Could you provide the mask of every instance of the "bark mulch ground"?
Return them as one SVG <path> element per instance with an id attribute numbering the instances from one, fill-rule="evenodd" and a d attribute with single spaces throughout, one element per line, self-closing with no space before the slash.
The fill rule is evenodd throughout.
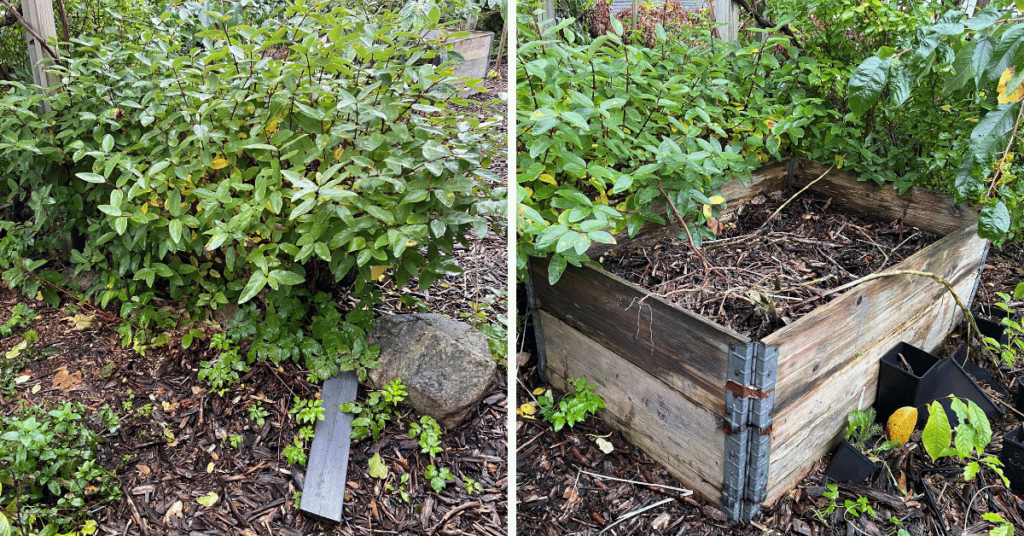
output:
<path id="1" fill-rule="evenodd" d="M 938 513 L 930 506 L 925 487 L 936 497 L 943 522 L 951 535 L 987 534 L 991 526 L 980 517 L 982 512 L 998 512 L 1021 532 L 1024 526 L 1019 505 L 1024 496 L 1009 492 L 987 468 L 971 484 L 963 484 L 960 473 L 928 474 L 919 482 L 920 469 L 933 466 L 920 443 L 920 431 L 915 432 L 908 448 L 892 452 L 885 457 L 893 477 L 883 470 L 863 485 L 839 484 L 838 508 L 830 515 L 824 514 L 829 503 L 824 472 L 830 457 L 821 458 L 812 472 L 784 497 L 768 507 L 749 524 L 731 523 L 708 499 L 697 495 L 683 497 L 674 491 L 656 488 L 643 483 L 683 487 L 663 468 L 596 417 L 555 434 L 549 423 L 520 416 L 517 420 L 517 525 L 520 535 L 597 535 L 601 534 L 716 535 L 790 534 L 813 535 L 890 535 L 900 528 L 892 521 L 893 517 L 912 535 L 943 535 Z M 779 268 L 791 278 L 779 283 L 788 290 L 808 279 L 847 272 L 854 278 L 880 268 L 880 261 L 890 266 L 924 245 L 911 246 L 907 239 L 926 240 L 917 230 L 905 229 L 901 238 L 883 223 L 860 223 L 837 217 L 844 230 L 830 234 L 815 230 L 821 221 L 831 219 L 821 212 L 823 199 L 802 202 L 793 211 L 808 223 L 772 224 L 760 238 L 764 244 L 760 253 L 721 248 L 731 265 L 758 271 L 751 263 Z M 679 289 L 703 285 L 731 289 L 714 274 L 703 282 L 678 263 L 679 255 L 654 247 L 642 252 L 632 251 L 604 260 L 605 270 L 620 265 L 638 272 L 652 288 Z M 989 255 L 975 304 L 991 304 L 999 300 L 996 292 L 1011 292 L 1024 278 L 1024 247 L 1012 244 Z M 517 404 L 532 400 L 534 389 L 547 386 L 538 375 L 532 329 L 528 324 L 519 342 Z M 1010 412 L 992 422 L 993 439 L 986 452 L 997 456 L 1001 449 L 1001 437 L 1020 421 Z M 863 496 L 876 515 L 848 513 L 843 508 L 847 500 L 856 502 Z M 943 351 L 950 351 L 966 338 L 962 328 L 952 334 Z M 1017 376 L 1021 371 L 989 367 L 992 373 L 1007 379 Z M 814 235 L 817 245 L 796 240 L 799 228 Z M 606 438 L 615 449 L 607 455 L 598 448 L 596 438 Z M 751 273 L 752 281 L 771 288 L 776 283 Z M 839 254 L 840 248 L 821 243 L 846 243 L 854 252 Z M 748 235 L 760 222 L 733 231 L 740 236 Z M 706 252 L 713 265 L 722 259 L 711 247 Z M 584 471 L 634 482 L 624 482 L 589 476 Z M 626 516 L 667 499 L 672 500 L 631 517 Z M 940 464 L 961 469 L 950 457 Z M 722 308 L 719 301 L 707 305 L 705 311 Z M 797 266 L 781 256 L 795 253 Z M 688 246 L 682 241 L 676 247 L 689 256 Z M 701 304 L 692 294 L 679 293 L 683 298 Z M 755 330 L 759 324 L 747 324 L 746 330 Z M 900 494 L 892 480 L 908 493 Z"/>
<path id="2" fill-rule="evenodd" d="M 166 346 L 148 349 L 143 356 L 122 346 L 117 326 L 96 316 L 92 325 L 77 325 L 67 318 L 93 312 L 66 298 L 58 309 L 6 289 L 0 292 L 0 323 L 6 321 L 16 303 L 25 302 L 40 315 L 29 327 L 41 336 L 36 349 L 55 348 L 56 354 L 33 362 L 23 373 L 31 378 L 17 386 L 17 397 L 1 401 L 0 411 L 9 416 L 18 405 L 80 400 L 93 414 L 108 404 L 121 418 L 119 431 L 108 435 L 98 457 L 105 467 L 114 469 L 123 486 L 123 501 L 91 507 L 90 517 L 98 523 L 99 534 L 154 536 L 224 534 L 239 535 L 372 534 L 502 535 L 507 533 L 507 389 L 505 368 L 499 366 L 485 400 L 457 430 L 446 430 L 442 437 L 443 452 L 433 460 L 420 453 L 418 442 L 409 438 L 407 424 L 419 418 L 411 412 L 386 427 L 377 443 L 368 438 L 352 445 L 342 524 L 323 523 L 297 512 L 295 497 L 305 486 L 305 467 L 288 465 L 281 453 L 298 431 L 291 409 L 293 397 L 318 398 L 320 387 L 305 381 L 305 372 L 290 362 L 279 367 L 257 361 L 237 386 L 221 397 L 196 378 L 200 362 L 217 356 L 205 344 L 218 327 L 204 324 L 205 338 L 187 350 L 180 345 L 180 332 Z M 411 312 L 399 300 L 403 294 L 417 294 L 431 310 L 461 321 L 482 312 L 482 321 L 493 323 L 506 314 L 507 246 L 503 223 L 483 237 L 475 237 L 454 253 L 465 274 L 438 280 L 425 294 L 386 281 L 381 284 L 385 303 L 378 308 L 378 315 Z M 449 468 L 457 480 L 437 494 L 422 477 L 428 464 Z M 391 472 L 387 483 L 369 477 L 367 460 L 379 451 Z M 249 420 L 247 408 L 259 402 L 269 413 L 263 426 Z M 404 487 L 409 500 L 387 489 L 403 472 L 411 475 Z M 214 491 L 221 499 L 211 507 L 201 507 L 195 499 Z M 20 342 L 20 330 L 0 343 L 1 354 Z M 462 487 L 463 477 L 477 481 L 483 490 L 470 494 Z M 490 169 L 507 181 L 507 167 L 502 157 Z M 493 115 L 486 102 L 492 95 L 478 95 L 480 114 Z M 487 82 L 498 91 L 504 90 L 505 80 Z M 230 446 L 231 436 L 242 437 L 237 448 Z M 358 397 L 364 398 L 367 386 L 362 385 Z"/>

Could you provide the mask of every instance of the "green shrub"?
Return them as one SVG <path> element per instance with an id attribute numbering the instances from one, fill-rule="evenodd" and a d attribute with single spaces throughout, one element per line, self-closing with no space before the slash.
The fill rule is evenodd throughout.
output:
<path id="1" fill-rule="evenodd" d="M 781 66 L 772 49 L 789 43 L 787 39 L 770 36 L 766 42 L 748 46 L 712 39 L 709 27 L 682 28 L 671 40 L 660 26 L 656 29 L 657 46 L 651 48 L 624 43 L 622 24 L 612 19 L 612 33 L 587 42 L 585 36 L 562 29 L 573 22 L 570 18 L 542 30 L 529 4 L 520 4 L 517 73 L 517 197 L 518 217 L 517 268 L 522 278 L 528 256 L 550 256 L 549 276 L 552 283 L 558 280 L 567 263 L 577 265 L 587 260 L 586 251 L 593 242 L 611 243 L 613 234 L 627 229 L 632 237 L 646 221 L 675 222 L 680 216 L 691 221 L 688 232 L 696 246 L 714 235 L 704 224 L 724 210 L 724 199 L 717 195 L 720 184 L 745 176 L 771 158 L 781 158 L 784 146 L 798 141 L 803 134 L 802 126 L 812 121 L 817 100 L 799 99 L 785 101 L 774 99 L 766 78 Z"/>
<path id="2" fill-rule="evenodd" d="M 66 530 L 83 521 L 88 514 L 87 503 L 117 499 L 121 494 L 119 480 L 96 461 L 97 446 L 102 438 L 85 425 L 84 407 L 79 403 L 64 402 L 51 410 L 38 406 L 22 406 L 11 417 L 0 417 L 0 516 L 6 514 L 14 526 L 52 534 L 61 529 Z"/>
<path id="3" fill-rule="evenodd" d="M 189 318 L 203 314 L 204 308 L 260 300 L 268 306 L 266 322 L 250 318 L 257 331 L 279 329 L 249 357 L 273 356 L 273 345 L 293 348 L 284 358 L 320 352 L 321 361 L 312 376 L 321 378 L 342 368 L 364 371 L 375 356 L 364 340 L 378 295 L 370 286 L 372 266 L 391 266 L 399 287 L 415 279 L 423 289 L 441 276 L 461 272 L 449 255 L 471 230 L 486 232 L 485 214 L 502 214 L 505 189 L 488 169 L 494 144 L 488 131 L 497 120 L 483 120 L 454 106 L 466 104 L 453 87 L 452 62 L 432 65 L 443 45 L 397 27 L 397 14 L 388 10 L 369 14 L 300 1 L 281 11 L 282 24 L 257 26 L 253 18 L 228 26 L 250 12 L 219 14 L 191 1 L 144 22 L 147 29 L 137 35 L 107 34 L 78 40 L 66 66 L 55 68 L 63 82 L 50 90 L 53 110 L 40 115 L 35 89 L 10 81 L 0 95 L 0 201 L 18 201 L 34 211 L 34 219 L 12 258 L 0 260 L 8 284 L 30 287 L 46 261 L 30 259 L 58 246 L 60 232 L 78 229 L 89 237 L 83 248 L 69 253 L 79 272 L 93 270 L 100 275 L 86 292 L 103 306 L 121 302 L 121 316 L 137 315 L 136 328 L 122 326 L 126 344 L 144 345 L 150 336 L 144 329 L 171 327 L 180 317 L 151 307 L 155 295 L 184 302 Z M 320 289 L 328 289 L 350 273 L 359 306 L 344 315 Z M 286 60 L 272 59 L 284 49 Z"/>

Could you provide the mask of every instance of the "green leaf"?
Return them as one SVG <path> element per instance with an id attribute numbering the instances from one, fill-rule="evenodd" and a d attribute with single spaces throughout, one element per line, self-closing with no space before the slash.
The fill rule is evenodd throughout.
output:
<path id="1" fill-rule="evenodd" d="M 171 238 L 175 243 L 180 242 L 183 226 L 179 219 L 172 219 L 169 223 L 169 233 Z"/>
<path id="2" fill-rule="evenodd" d="M 101 184 L 106 182 L 106 180 L 103 176 L 93 173 L 80 172 L 75 174 L 81 179 L 87 182 L 95 183 L 99 183 Z"/>
<path id="3" fill-rule="evenodd" d="M 944 409 L 938 401 L 934 401 L 928 406 L 929 416 L 922 434 L 922 442 L 930 458 L 934 461 L 941 457 L 943 452 L 948 448 L 952 439 L 952 431 Z"/>
<path id="4" fill-rule="evenodd" d="M 263 289 L 267 282 L 267 276 L 265 276 L 261 270 L 253 273 L 239 298 L 239 304 L 245 303 L 254 297 L 259 291 Z"/>
<path id="5" fill-rule="evenodd" d="M 1018 102 L 999 104 L 995 110 L 991 110 L 982 117 L 971 133 L 970 139 L 973 141 L 992 136 L 998 137 L 1001 136 L 1012 128 L 1014 124 L 1019 104 Z"/>
<path id="6" fill-rule="evenodd" d="M 850 78 L 849 86 L 848 104 L 852 112 L 859 117 L 868 111 L 878 99 L 888 79 L 889 61 L 873 56 L 861 63 Z"/>
<path id="7" fill-rule="evenodd" d="M 552 257 L 548 267 L 548 272 L 549 284 L 553 285 L 557 283 L 565 269 L 567 264 L 566 258 L 563 255 L 555 254 Z"/>
<path id="8" fill-rule="evenodd" d="M 901 66 L 896 66 L 891 69 L 891 77 L 889 83 L 891 105 L 894 107 L 899 107 L 905 102 L 910 95 L 911 91 L 911 76 L 907 70 Z"/>
<path id="9" fill-rule="evenodd" d="M 101 147 L 104 152 L 110 152 L 115 144 L 115 140 L 111 134 L 106 134 L 103 138 L 101 143 Z"/>
<path id="10" fill-rule="evenodd" d="M 368 462 L 369 468 L 369 473 L 371 477 L 383 480 L 387 478 L 388 474 L 388 469 L 382 458 L 378 452 L 371 457 Z"/>
<path id="11" fill-rule="evenodd" d="M 304 277 L 299 274 L 292 271 L 284 270 L 274 270 L 270 272 L 269 277 L 279 283 L 287 285 L 297 285 L 302 283 L 305 281 Z"/>
<path id="12" fill-rule="evenodd" d="M 966 21 L 965 26 L 970 29 L 976 32 L 986 29 L 995 23 L 1001 16 L 1001 14 L 990 6 L 974 14 L 971 18 Z"/>
<path id="13" fill-rule="evenodd" d="M 11 526 L 6 516 L 3 512 L 0 512 L 0 536 L 11 536 Z"/>
<path id="14" fill-rule="evenodd" d="M 1011 223 L 1010 216 L 1007 208 L 1001 199 L 992 206 L 986 206 L 979 215 L 978 226 L 978 233 L 979 237 L 987 239 L 997 244 L 1002 243 L 1005 239 Z"/>

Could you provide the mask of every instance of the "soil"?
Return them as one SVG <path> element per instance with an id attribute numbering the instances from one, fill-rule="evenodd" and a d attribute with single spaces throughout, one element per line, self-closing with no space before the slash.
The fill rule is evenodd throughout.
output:
<path id="1" fill-rule="evenodd" d="M 906 448 L 892 451 L 884 457 L 894 477 L 882 470 L 862 485 L 838 484 L 837 509 L 830 515 L 823 514 L 829 503 L 824 472 L 830 457 L 821 458 L 809 475 L 780 500 L 763 508 L 750 524 L 730 522 L 707 498 L 656 488 L 651 483 L 686 488 L 657 463 L 600 420 L 594 417 L 556 434 L 545 421 L 519 416 L 516 423 L 517 445 L 517 526 L 520 535 L 565 535 L 596 536 L 600 534 L 715 535 L 792 534 L 808 535 L 889 535 L 897 532 L 894 516 L 911 535 L 942 535 L 939 518 L 930 505 L 924 485 L 916 479 L 921 469 L 935 466 L 926 456 L 917 430 Z M 1014 524 L 1018 532 L 1024 529 L 1020 504 L 1024 495 L 1010 492 L 987 467 L 972 484 L 964 484 L 959 474 L 926 476 L 937 502 L 950 534 L 986 534 L 992 526 L 981 518 L 981 512 L 992 511 Z M 1024 248 L 1017 244 L 990 251 L 975 304 L 992 304 L 999 299 L 995 292 L 1010 292 L 1024 280 Z M 527 325 L 519 342 L 517 404 L 531 401 L 535 388 L 548 387 L 538 376 L 532 327 Z M 844 230 L 847 242 L 863 241 L 863 255 L 890 253 L 892 246 L 877 247 L 892 231 L 882 224 L 869 236 Z M 993 439 L 985 453 L 999 456 L 1002 435 L 1019 424 L 1020 418 L 1010 411 L 992 422 Z M 846 500 L 856 502 L 863 496 L 876 515 L 848 513 L 844 507 Z M 1001 370 L 986 366 L 1004 385 L 1024 370 Z M 952 351 L 965 337 L 963 326 L 952 335 L 942 351 Z M 615 449 L 606 454 L 597 447 L 596 438 L 605 438 Z M 663 256 L 653 257 L 662 271 L 672 264 Z M 966 506 L 978 489 L 993 485 L 979 495 L 970 511 Z M 860 257 L 851 256 L 842 266 L 851 272 Z M 589 476 L 584 471 L 630 481 L 622 482 Z M 955 460 L 942 458 L 942 465 L 963 469 Z M 905 229 L 898 244 L 916 232 Z M 820 205 L 812 204 L 799 210 L 809 213 Z M 893 484 L 894 479 L 908 493 L 900 493 Z M 655 285 L 671 277 L 656 276 Z M 837 241 L 815 233 L 819 240 Z M 905 245 L 899 253 L 909 254 Z"/>
<path id="2" fill-rule="evenodd" d="M 204 339 L 187 350 L 180 345 L 181 329 L 166 346 L 147 349 L 144 356 L 121 346 L 115 310 L 104 312 L 77 304 L 66 296 L 58 309 L 6 289 L 0 291 L 0 324 L 8 319 L 15 304 L 23 301 L 40 315 L 29 326 L 41 336 L 36 349 L 56 348 L 57 354 L 32 362 L 20 375 L 29 375 L 14 398 L 0 400 L 0 412 L 8 416 L 21 404 L 52 404 L 62 401 L 81 401 L 93 415 L 107 404 L 121 417 L 120 429 L 102 444 L 99 461 L 117 474 L 125 494 L 122 501 L 90 506 L 90 518 L 98 523 L 98 534 L 156 536 L 216 534 L 249 535 L 362 534 L 507 534 L 507 396 L 506 370 L 499 366 L 483 402 L 458 429 L 446 430 L 442 437 L 443 452 L 434 460 L 421 453 L 417 441 L 409 438 L 407 425 L 420 417 L 407 409 L 398 423 L 390 422 L 377 442 L 367 438 L 352 445 L 342 523 L 324 523 L 297 512 L 294 499 L 305 485 L 305 467 L 288 465 L 281 453 L 299 431 L 290 413 L 293 397 L 318 398 L 320 387 L 305 380 L 305 372 L 290 362 L 277 367 L 257 361 L 234 388 L 221 398 L 196 378 L 200 362 L 217 356 L 204 343 L 221 328 L 214 324 L 203 324 Z M 381 315 L 410 312 L 399 300 L 403 294 L 417 294 L 432 311 L 463 321 L 475 315 L 492 324 L 507 313 L 507 241 L 503 219 L 498 219 L 485 237 L 471 237 L 467 245 L 456 248 L 455 258 L 466 274 L 439 280 L 426 292 L 397 287 L 388 279 L 380 284 L 385 303 L 375 311 Z M 436 494 L 422 476 L 429 463 L 450 469 L 456 480 Z M 489 116 L 500 107 L 487 102 L 508 83 L 500 78 L 486 83 L 495 93 L 474 96 L 479 114 Z M 386 483 L 368 476 L 368 458 L 379 451 L 391 473 Z M 259 401 L 270 413 L 262 427 L 250 421 L 246 409 Z M 408 472 L 408 502 L 384 488 Z M 77 314 L 95 315 L 95 325 L 84 327 L 65 320 Z M 200 506 L 195 499 L 214 491 L 222 498 L 210 508 Z M 491 169 L 507 183 L 506 159 L 496 157 Z M 20 342 L 22 329 L 0 342 L 1 354 Z M 477 481 L 483 489 L 470 495 L 462 485 L 464 477 Z M 506 139 L 501 129 L 495 153 L 504 155 Z M 151 417 L 140 417 L 138 408 L 151 403 Z M 225 438 L 242 436 L 238 449 L 230 446 Z M 362 385 L 358 399 L 364 399 L 368 385 Z M 122 403 L 134 408 L 130 416 L 122 408 Z M 180 500 L 181 515 L 174 515 Z"/>
<path id="3" fill-rule="evenodd" d="M 684 237 L 636 249 L 625 245 L 605 254 L 601 262 L 605 270 L 657 293 L 669 300 L 708 319 L 753 338 L 760 339 L 839 296 L 841 292 L 828 294 L 829 290 L 894 265 L 935 241 L 937 236 L 899 223 L 873 220 L 858 212 L 845 211 L 834 199 L 805 194 L 793 199 L 775 218 L 768 219 L 788 198 L 779 191 L 768 195 L 758 195 L 722 216 L 711 228 L 718 229 L 718 238 L 703 244 L 702 250 L 711 268 L 706 268 Z"/>

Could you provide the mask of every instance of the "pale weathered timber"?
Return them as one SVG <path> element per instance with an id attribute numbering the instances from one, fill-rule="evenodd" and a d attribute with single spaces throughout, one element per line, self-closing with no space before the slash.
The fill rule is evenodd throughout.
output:
<path id="1" fill-rule="evenodd" d="M 776 331 L 762 341 L 767 345 L 778 346 L 779 354 L 775 411 L 780 412 L 808 391 L 827 383 L 831 375 L 855 359 L 856 353 L 885 340 L 904 323 L 947 294 L 947 290 L 932 279 L 922 276 L 894 276 L 873 280 L 853 288 L 831 302 L 820 307 L 795 322 Z M 914 270 L 932 273 L 967 291 L 961 297 L 965 303 L 969 300 L 974 281 L 980 273 L 980 263 L 988 242 L 978 237 L 976 226 L 962 228 L 909 257 L 901 263 L 883 271 Z M 947 331 L 952 327 L 947 325 L 941 328 Z"/>
<path id="2" fill-rule="evenodd" d="M 546 273 L 547 262 L 541 258 L 531 263 L 534 292 L 537 306 L 644 370 L 674 387 L 690 399 L 720 415 L 724 413 L 726 368 L 730 344 L 748 344 L 749 339 L 682 308 L 644 289 L 602 270 L 587 266 L 580 268 L 568 266 L 556 286 L 549 285 Z M 553 340 L 553 336 L 545 332 L 548 343 Z"/>
<path id="3" fill-rule="evenodd" d="M 772 503 L 795 486 L 814 466 L 814 461 L 828 453 L 841 438 L 846 426 L 846 415 L 857 406 L 863 392 L 863 407 L 871 406 L 876 398 L 878 362 L 897 342 L 904 341 L 929 351 L 939 346 L 947 336 L 952 325 L 962 319 L 962 314 L 948 293 L 925 309 L 917 317 L 896 326 L 897 330 L 886 339 L 859 354 L 842 369 L 834 372 L 832 376 L 776 414 L 766 504 Z M 963 297 L 971 292 L 973 283 L 969 277 L 956 287 L 957 294 Z M 929 280 L 936 288 L 939 283 Z"/>
<path id="4" fill-rule="evenodd" d="M 622 432 L 628 441 L 640 447 L 682 482 L 715 503 L 720 500 L 724 458 L 724 438 L 722 418 L 685 397 L 676 389 L 627 361 L 591 339 L 541 310 L 540 315 L 548 342 L 546 348 L 549 379 L 556 388 L 564 391 L 570 389 L 565 378 L 586 377 L 605 400 L 606 408 L 598 414 L 603 420 Z"/>
<path id="5" fill-rule="evenodd" d="M 343 502 L 347 481 L 347 472 L 351 442 L 351 425 L 354 415 L 340 411 L 339 406 L 356 400 L 358 380 L 354 372 L 346 371 L 324 382 L 321 398 L 326 418 L 317 422 L 308 461 L 305 483 L 300 502 L 299 510 L 317 517 L 337 522 L 341 522 L 343 511 Z"/>
<path id="6" fill-rule="evenodd" d="M 23 0 L 22 5 L 23 16 L 27 25 L 31 27 L 40 38 L 49 41 L 52 37 L 54 42 L 58 39 L 52 4 L 52 0 Z M 45 44 L 30 33 L 26 31 L 26 38 L 34 83 L 41 88 L 47 88 L 58 81 L 57 77 L 48 73 L 54 59 L 44 48 Z M 44 113 L 49 110 L 49 104 L 44 101 L 41 108 Z"/>
<path id="7" fill-rule="evenodd" d="M 810 191 L 822 196 L 831 197 L 849 208 L 874 215 L 885 221 L 903 220 L 904 225 L 917 227 L 938 234 L 946 234 L 977 222 L 978 211 L 954 203 L 950 196 L 927 189 L 913 187 L 900 196 L 894 189 L 878 187 L 875 183 L 868 181 L 863 182 L 857 181 L 857 175 L 849 171 L 832 169 L 826 177 L 811 187 Z M 793 186 L 802 187 L 825 172 L 828 166 L 801 158 L 794 170 Z"/>
<path id="8" fill-rule="evenodd" d="M 454 76 L 472 79 L 486 79 L 489 65 L 489 56 L 494 36 L 494 32 L 471 31 L 469 36 L 457 38 L 447 36 L 454 32 L 447 30 L 431 30 L 424 33 L 424 37 L 432 39 L 440 39 L 451 46 L 451 50 L 461 55 L 464 60 L 463 64 L 454 70 Z M 463 94 L 468 95 L 476 94 L 476 90 L 467 90 Z M 464 86 L 460 83 L 456 87 Z"/>

